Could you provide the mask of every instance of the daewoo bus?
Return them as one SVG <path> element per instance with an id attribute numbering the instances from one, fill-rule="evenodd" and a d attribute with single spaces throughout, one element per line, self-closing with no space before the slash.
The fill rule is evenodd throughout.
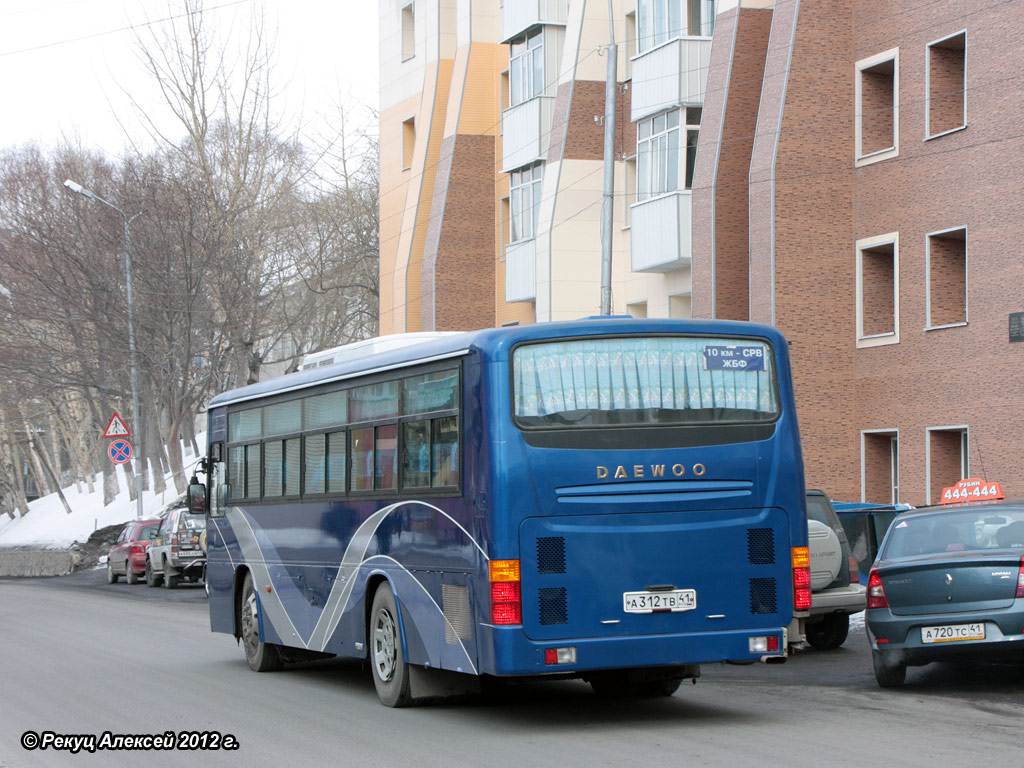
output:
<path id="1" fill-rule="evenodd" d="M 367 659 L 380 701 L 398 707 L 424 696 L 472 689 L 483 680 L 542 676 L 583 678 L 599 693 L 667 696 L 708 662 L 784 661 L 793 610 L 808 607 L 810 599 L 803 470 L 786 341 L 773 327 L 734 322 L 597 318 L 450 335 L 310 369 L 219 395 L 209 405 L 208 580 L 212 630 L 239 637 L 251 669 L 268 672 L 290 662 L 330 654 Z"/>

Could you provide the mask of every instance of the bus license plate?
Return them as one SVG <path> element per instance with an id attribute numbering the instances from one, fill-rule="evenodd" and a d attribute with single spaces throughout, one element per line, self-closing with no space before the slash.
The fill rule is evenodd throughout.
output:
<path id="1" fill-rule="evenodd" d="M 985 639 L 985 623 L 971 623 L 969 624 L 929 626 L 921 628 L 922 643 L 930 644 L 935 643 Z"/>
<path id="2" fill-rule="evenodd" d="M 696 609 L 696 591 L 692 589 L 683 589 L 660 592 L 627 592 L 623 593 L 624 612 L 631 613 L 678 612 Z"/>

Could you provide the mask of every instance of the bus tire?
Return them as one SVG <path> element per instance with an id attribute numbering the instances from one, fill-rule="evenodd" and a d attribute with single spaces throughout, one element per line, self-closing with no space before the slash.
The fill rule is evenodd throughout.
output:
<path id="1" fill-rule="evenodd" d="M 243 647 L 249 668 L 257 672 L 267 672 L 279 670 L 284 666 L 279 649 L 276 645 L 264 642 L 260 639 L 259 622 L 259 602 L 257 598 L 251 574 L 247 573 L 244 583 L 241 603 L 239 609 L 238 623 Z"/>
<path id="2" fill-rule="evenodd" d="M 378 698 L 386 707 L 403 707 L 411 704 L 409 668 L 404 660 L 399 626 L 397 604 L 390 586 L 386 581 L 380 584 L 375 592 L 371 609 L 368 636 L 369 659 Z"/>

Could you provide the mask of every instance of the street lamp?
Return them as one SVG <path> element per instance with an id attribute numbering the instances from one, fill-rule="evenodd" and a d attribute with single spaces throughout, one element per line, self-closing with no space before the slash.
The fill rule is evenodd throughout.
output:
<path id="1" fill-rule="evenodd" d="M 69 190 L 109 207 L 121 214 L 124 222 L 125 252 L 125 265 L 128 321 L 133 430 L 140 448 L 143 441 L 140 427 L 140 415 L 136 342 L 134 327 L 134 310 L 131 253 L 130 225 L 142 212 L 129 218 L 123 210 L 72 180 L 68 179 L 63 183 Z M 140 471 L 139 454 L 135 453 L 134 468 L 136 491 L 136 510 L 137 518 L 143 518 L 142 491 L 142 476 Z"/>

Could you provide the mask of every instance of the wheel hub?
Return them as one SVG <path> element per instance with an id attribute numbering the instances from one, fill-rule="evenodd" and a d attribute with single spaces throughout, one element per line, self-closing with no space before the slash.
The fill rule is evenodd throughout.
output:
<path id="1" fill-rule="evenodd" d="M 375 668 L 380 679 L 385 682 L 389 681 L 394 673 L 396 664 L 396 637 L 395 624 L 392 616 L 386 608 L 382 608 L 378 613 L 374 624 L 373 657 Z"/>

